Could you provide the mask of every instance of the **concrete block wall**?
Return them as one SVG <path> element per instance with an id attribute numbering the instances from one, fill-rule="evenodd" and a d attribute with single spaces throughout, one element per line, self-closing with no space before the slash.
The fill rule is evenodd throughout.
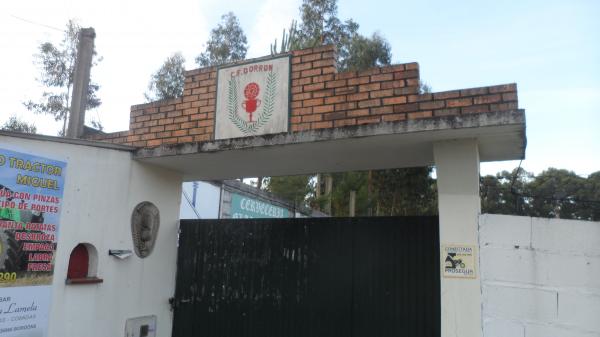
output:
<path id="1" fill-rule="evenodd" d="M 483 300 L 483 328 L 485 337 L 600 337 L 600 222 L 594 222 L 484 214 L 480 216 L 480 260 Z"/>
<path id="2" fill-rule="evenodd" d="M 290 132 L 399 121 L 421 118 L 434 118 L 467 114 L 514 110 L 518 108 L 516 84 L 511 84 L 424 94 L 419 94 L 419 64 L 410 63 L 374 68 L 358 72 L 338 72 L 335 60 L 335 51 L 333 45 L 313 48 L 291 52 L 291 97 Z M 183 97 L 131 106 L 129 131 L 90 135 L 90 139 L 143 147 L 154 147 L 166 144 L 209 141 L 213 139 L 216 104 L 217 66 L 186 71 Z"/>

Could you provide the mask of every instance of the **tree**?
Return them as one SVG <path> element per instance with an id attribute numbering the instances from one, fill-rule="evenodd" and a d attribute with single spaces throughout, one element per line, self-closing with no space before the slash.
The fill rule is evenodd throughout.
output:
<path id="1" fill-rule="evenodd" d="M 356 215 L 410 215 L 437 214 L 437 207 L 435 183 L 430 174 L 432 168 L 419 168 L 387 170 L 368 172 L 349 172 L 332 174 L 333 184 L 331 194 L 316 196 L 312 205 L 321 209 L 326 203 L 331 202 L 331 215 L 342 216 L 348 215 L 350 192 L 356 191 Z M 375 33 L 369 38 L 358 33 L 359 24 L 351 20 L 341 21 L 337 16 L 337 0 L 304 0 L 300 8 L 301 23 L 298 28 L 293 20 L 287 35 L 284 29 L 280 53 L 297 49 L 313 47 L 325 44 L 334 44 L 337 50 L 337 66 L 340 71 L 361 71 L 372 67 L 389 65 L 391 61 L 391 46 L 380 33 Z M 290 183 L 286 185 L 288 189 L 299 188 L 299 193 L 305 193 L 305 186 Z M 271 46 L 271 54 L 277 54 L 277 40 Z M 285 177 L 279 177 L 279 181 L 285 180 Z M 311 182 L 316 179 L 312 178 L 306 181 Z M 317 194 L 314 190 L 308 194 Z M 431 90 L 426 85 L 424 90 Z"/>
<path id="2" fill-rule="evenodd" d="M 301 20 L 298 35 L 298 48 L 305 48 L 313 47 L 321 45 L 330 44 L 335 45 L 337 49 L 338 63 L 341 67 L 340 68 L 345 69 L 344 63 L 348 56 L 350 42 L 357 33 L 359 25 L 350 19 L 343 23 L 337 16 L 337 0 L 304 0 L 300 8 Z"/>
<path id="3" fill-rule="evenodd" d="M 580 192 L 584 189 L 586 179 L 579 176 L 571 171 L 549 168 L 541 173 L 533 180 L 528 185 L 529 194 L 532 198 L 530 216 L 547 217 L 552 217 L 568 219 L 581 219 L 580 213 L 583 205 L 579 201 Z"/>
<path id="4" fill-rule="evenodd" d="M 0 129 L 2 130 L 34 134 L 37 132 L 36 126 L 32 124 L 29 124 L 15 116 L 11 116 Z"/>
<path id="5" fill-rule="evenodd" d="M 300 8 L 301 20 L 300 30 L 298 36 L 300 42 L 304 48 L 317 46 L 324 44 L 337 44 L 340 40 L 339 32 L 344 31 L 346 28 L 337 16 L 337 0 L 304 0 Z"/>
<path id="6" fill-rule="evenodd" d="M 332 184 L 331 201 L 331 216 L 348 216 L 350 209 L 350 195 L 353 190 L 356 193 L 355 206 L 355 214 L 359 216 L 362 215 L 367 215 L 371 201 L 368 194 L 368 184 L 367 180 L 368 176 L 367 172 L 361 171 L 356 172 L 349 172 L 335 173 L 331 174 L 333 180 Z M 326 201 L 328 196 L 324 197 L 323 202 Z"/>
<path id="7" fill-rule="evenodd" d="M 501 214 L 528 215 L 531 213 L 529 201 L 522 195 L 528 191 L 528 184 L 534 177 L 533 173 L 528 172 L 521 168 L 517 168 L 510 172 L 506 171 L 499 172 L 495 175 L 488 175 L 480 178 L 480 192 L 482 213 Z"/>
<path id="8" fill-rule="evenodd" d="M 375 215 L 399 215 L 403 216 L 418 215 L 435 215 L 438 213 L 437 204 L 437 194 L 436 181 L 431 177 L 432 167 L 419 167 L 415 168 L 410 168 L 394 169 L 373 171 L 373 182 L 376 193 L 375 198 Z"/>
<path id="9" fill-rule="evenodd" d="M 391 61 L 391 47 L 387 41 L 378 33 L 375 33 L 369 38 L 356 33 L 352 38 L 348 50 L 348 56 L 343 65 L 346 70 L 353 71 L 357 71 L 379 66 L 389 65 Z"/>
<path id="10" fill-rule="evenodd" d="M 274 177 L 265 178 L 265 190 L 275 194 L 281 198 L 293 202 L 298 206 L 308 206 L 308 201 L 314 190 L 311 180 L 312 180 L 312 176 L 308 175 L 298 175 L 296 176 Z"/>
<path id="11" fill-rule="evenodd" d="M 175 98 L 182 96 L 184 85 L 185 58 L 178 52 L 167 58 L 163 64 L 151 77 L 147 93 L 145 93 L 145 97 L 148 102 L 158 100 Z"/>
<path id="12" fill-rule="evenodd" d="M 206 50 L 199 55 L 196 59 L 196 63 L 203 67 L 219 65 L 245 59 L 247 50 L 247 38 L 243 31 L 237 18 L 232 11 L 221 16 L 221 23 L 211 31 L 210 37 L 206 44 Z"/>
<path id="13" fill-rule="evenodd" d="M 579 176 L 572 171 L 550 168 L 536 176 L 519 168 L 511 172 L 505 171 L 499 173 L 494 176 L 489 175 L 481 178 L 481 190 L 482 212 L 496 214 L 509 214 L 540 217 L 588 220 L 596 221 L 600 219 L 600 172 L 596 172 L 585 178 Z"/>
<path id="14" fill-rule="evenodd" d="M 247 51 L 247 39 L 235 15 L 231 12 L 222 16 L 222 22 L 217 25 L 211 32 L 210 38 L 206 45 L 206 50 L 199 55 L 195 60 L 201 67 L 219 65 L 244 59 Z M 148 90 L 144 95 L 148 102 L 158 100 L 175 98 L 182 96 L 184 87 L 185 58 L 178 52 L 167 58 L 161 67 L 152 75 L 148 86 Z"/>
<path id="15" fill-rule="evenodd" d="M 577 194 L 578 202 L 581 203 L 581 218 L 593 221 L 600 221 L 600 171 L 598 171 L 589 175 L 582 189 Z"/>
<path id="16" fill-rule="evenodd" d="M 419 94 L 427 94 L 432 93 L 432 89 L 431 86 L 427 83 L 421 80 L 419 80 Z"/>
<path id="17" fill-rule="evenodd" d="M 342 216 L 348 215 L 350 192 L 356 191 L 355 211 L 357 215 L 398 215 L 437 214 L 435 182 L 431 177 L 431 167 L 387 170 L 367 172 L 348 172 L 332 174 L 333 186 L 331 193 L 318 196 L 313 200 L 313 205 L 322 209 L 325 204 L 331 202 L 331 215 Z M 330 43 L 337 47 L 337 66 L 340 71 L 359 71 L 374 67 L 390 65 L 391 59 L 391 46 L 380 33 L 375 33 L 369 38 L 358 33 L 359 24 L 351 20 L 341 21 L 337 15 L 337 0 L 304 0 L 300 8 L 300 24 L 298 28 L 293 20 L 287 35 L 284 29 L 280 52 L 287 52 L 295 49 L 308 48 Z M 277 40 L 271 46 L 271 54 L 277 54 Z M 289 183 L 288 188 L 296 186 Z M 424 90 L 431 90 L 425 85 Z"/>
<path id="18" fill-rule="evenodd" d="M 336 45 L 337 55 L 337 62 L 339 70 L 360 70 L 376 66 L 389 65 L 391 60 L 391 47 L 381 34 L 375 33 L 370 38 L 358 34 L 359 24 L 350 19 L 343 22 L 337 17 L 337 0 L 304 0 L 300 8 L 301 20 L 299 30 L 295 32 L 296 40 L 291 42 L 291 48 L 295 49 L 308 48 L 328 44 Z"/>
<path id="19" fill-rule="evenodd" d="M 38 65 L 42 74 L 38 80 L 46 89 L 43 93 L 41 99 L 37 102 L 30 100 L 24 103 L 27 109 L 36 113 L 43 114 L 50 114 L 58 121 L 63 120 L 63 126 L 60 134 L 64 135 L 66 131 L 67 120 L 69 119 L 71 94 L 73 83 L 78 42 L 79 40 L 78 34 L 80 27 L 74 20 L 68 20 L 62 41 L 56 45 L 51 42 L 44 42 L 39 47 L 39 54 L 34 55 L 35 61 Z M 86 109 L 92 109 L 97 107 L 101 104 L 101 100 L 96 95 L 100 85 L 90 81 L 87 97 Z M 96 65 L 99 60 L 96 56 L 96 52 L 94 50 L 94 59 L 92 66 Z"/>

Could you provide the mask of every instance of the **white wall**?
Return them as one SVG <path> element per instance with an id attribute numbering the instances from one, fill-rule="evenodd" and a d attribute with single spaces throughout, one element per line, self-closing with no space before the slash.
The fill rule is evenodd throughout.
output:
<path id="1" fill-rule="evenodd" d="M 132 161 L 130 152 L 94 147 L 12 137 L 0 136 L 0 146 L 67 162 L 59 235 L 56 255 L 49 332 L 49 337 L 87 337 L 124 336 L 125 319 L 139 316 L 154 315 L 158 317 L 157 336 L 171 336 L 172 315 L 168 301 L 174 292 L 177 248 L 176 243 L 182 180 L 178 174 Z M 130 220 L 133 208 L 141 201 L 149 201 L 155 204 L 160 212 L 160 229 L 153 253 L 144 260 L 134 256 L 122 261 L 108 255 L 108 249 L 133 249 Z M 98 251 L 98 276 L 105 282 L 92 285 L 65 285 L 69 256 L 72 249 L 80 242 L 92 243 Z"/>
<path id="2" fill-rule="evenodd" d="M 593 222 L 484 214 L 480 218 L 480 257 L 483 298 L 484 337 L 600 337 L 600 222 Z"/>
<path id="3" fill-rule="evenodd" d="M 219 219 L 219 209 L 221 188 L 210 183 L 198 181 L 197 186 L 196 204 L 194 208 L 183 195 L 182 197 L 180 211 L 180 219 Z M 185 182 L 183 185 L 183 193 L 187 194 L 191 202 L 193 195 L 193 182 Z"/>

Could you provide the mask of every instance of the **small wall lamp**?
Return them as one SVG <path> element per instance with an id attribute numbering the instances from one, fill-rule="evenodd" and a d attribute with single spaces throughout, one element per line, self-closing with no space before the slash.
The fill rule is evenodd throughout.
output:
<path id="1" fill-rule="evenodd" d="M 132 250 L 115 250 L 111 249 L 110 251 L 109 249 L 109 256 L 113 256 L 117 258 L 122 260 L 132 256 L 133 253 Z"/>

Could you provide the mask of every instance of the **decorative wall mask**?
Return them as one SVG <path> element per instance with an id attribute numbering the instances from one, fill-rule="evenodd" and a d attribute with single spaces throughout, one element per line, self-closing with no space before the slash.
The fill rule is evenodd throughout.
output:
<path id="1" fill-rule="evenodd" d="M 150 255 L 153 249 L 158 233 L 160 221 L 159 210 L 152 202 L 144 201 L 136 206 L 133 211 L 131 221 L 131 226 L 134 249 L 137 256 L 141 258 L 144 258 Z"/>

